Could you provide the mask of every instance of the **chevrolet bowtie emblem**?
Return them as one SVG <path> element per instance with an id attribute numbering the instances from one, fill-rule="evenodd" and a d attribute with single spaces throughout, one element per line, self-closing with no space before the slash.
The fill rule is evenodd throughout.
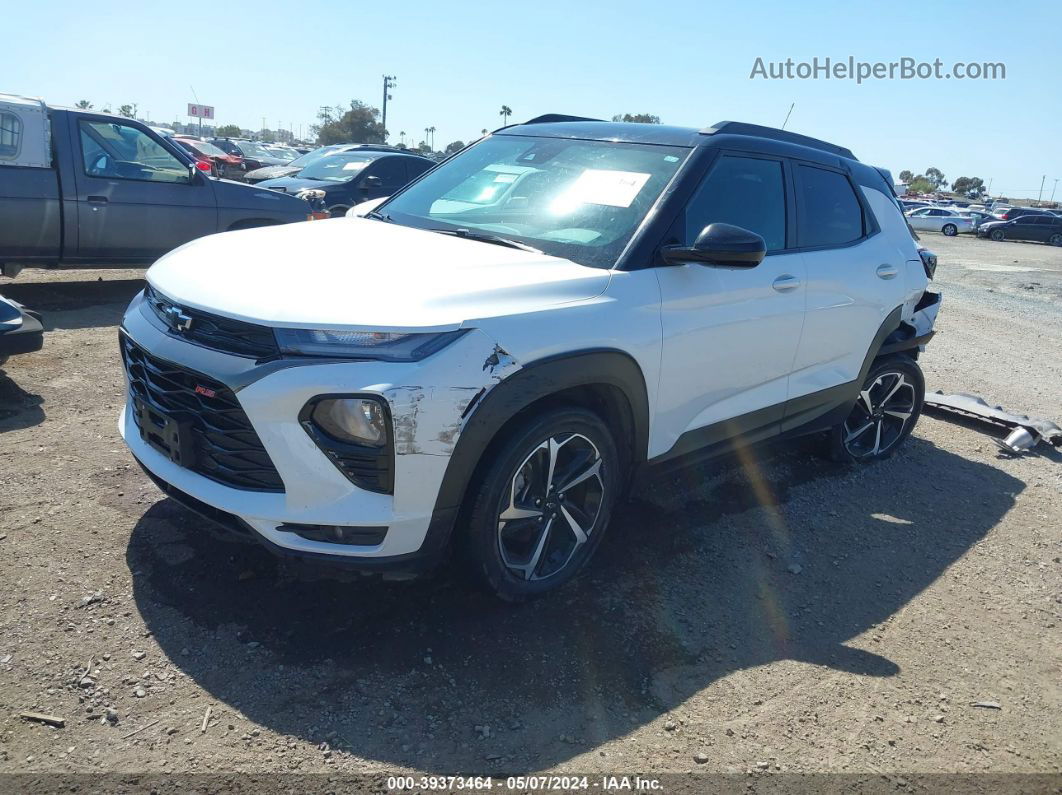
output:
<path id="1" fill-rule="evenodd" d="M 169 306 L 164 311 L 164 316 L 167 324 L 173 332 L 185 332 L 191 329 L 192 323 L 192 317 L 186 314 L 178 306 Z"/>

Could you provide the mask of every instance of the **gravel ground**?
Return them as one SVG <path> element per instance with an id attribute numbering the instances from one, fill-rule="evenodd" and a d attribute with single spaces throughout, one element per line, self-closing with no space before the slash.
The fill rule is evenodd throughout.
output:
<path id="1" fill-rule="evenodd" d="M 898 773 L 941 772 L 1054 772 L 1062 771 L 1062 455 L 1053 450 L 1006 459 L 983 429 L 926 416 L 900 454 L 876 466 L 850 471 L 817 458 L 812 441 L 764 448 L 644 486 L 618 517 L 590 573 L 552 598 L 521 607 L 503 605 L 445 574 L 415 583 L 309 581 L 257 549 L 216 540 L 200 520 L 160 496 L 127 455 L 114 427 L 123 397 L 115 330 L 125 303 L 140 288 L 140 270 L 27 271 L 1 291 L 45 312 L 49 331 L 44 351 L 12 360 L 0 380 L 0 666 L 0 771 L 85 772 L 329 771 L 335 773 L 418 771 L 437 773 L 764 771 Z M 946 293 L 938 334 L 923 361 L 930 389 L 977 392 L 1008 407 L 1062 422 L 1062 248 L 924 235 L 941 257 L 938 283 Z M 61 716 L 63 729 L 22 720 L 23 709 Z"/>

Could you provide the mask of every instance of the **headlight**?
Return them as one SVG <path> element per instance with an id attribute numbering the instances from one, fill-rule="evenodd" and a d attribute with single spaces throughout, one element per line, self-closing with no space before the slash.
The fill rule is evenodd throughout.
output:
<path id="1" fill-rule="evenodd" d="M 463 333 L 463 330 L 440 333 L 402 333 L 316 329 L 297 329 L 278 328 L 274 331 L 282 353 L 312 356 L 358 358 L 391 361 L 418 361 L 443 348 Z"/>
<path id="2" fill-rule="evenodd" d="M 315 200 L 324 200 L 326 195 L 325 191 L 317 189 L 304 189 L 299 191 L 294 195 L 297 197 L 308 201 Z"/>
<path id="3" fill-rule="evenodd" d="M 314 407 L 310 416 L 312 421 L 319 429 L 332 438 L 342 442 L 382 448 L 387 442 L 387 418 L 383 406 L 375 398 L 354 398 L 332 398 L 319 400 Z"/>

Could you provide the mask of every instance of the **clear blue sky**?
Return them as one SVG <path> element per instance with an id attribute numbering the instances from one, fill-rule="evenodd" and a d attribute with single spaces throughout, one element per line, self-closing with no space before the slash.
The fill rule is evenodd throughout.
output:
<path id="1" fill-rule="evenodd" d="M 992 192 L 1035 197 L 1046 173 L 1045 198 L 1062 174 L 1062 68 L 1058 56 L 1062 1 L 1030 0 L 1017 8 L 996 2 L 755 2 L 714 4 L 698 0 L 653 3 L 537 0 L 532 3 L 430 3 L 414 0 L 395 3 L 224 1 L 203 3 L 37 0 L 8 3 L 3 13 L 4 41 L 0 91 L 40 96 L 59 105 L 89 98 L 98 107 L 134 102 L 155 121 L 181 119 L 193 85 L 200 101 L 217 107 L 217 121 L 251 128 L 310 125 L 319 106 L 357 98 L 379 106 L 383 72 L 399 77 L 387 123 L 395 140 L 402 129 L 420 141 L 425 127 L 435 125 L 437 149 L 454 139 L 469 140 L 502 123 L 497 110 L 505 102 L 518 121 L 547 111 L 602 117 L 623 112 L 654 112 L 667 123 L 701 127 L 724 118 L 780 126 L 791 103 L 797 103 L 787 128 L 848 146 L 862 160 L 893 170 L 940 168 L 949 180 L 961 175 L 993 178 Z M 851 57 L 865 61 L 941 58 L 947 71 L 955 61 L 1005 62 L 1006 80 L 890 80 L 864 83 L 834 80 L 749 80 L 754 62 Z"/>

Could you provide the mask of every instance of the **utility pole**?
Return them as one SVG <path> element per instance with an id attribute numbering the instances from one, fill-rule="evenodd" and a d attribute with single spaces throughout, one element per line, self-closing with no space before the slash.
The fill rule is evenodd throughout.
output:
<path id="1" fill-rule="evenodd" d="M 381 124 L 384 130 L 384 143 L 386 143 L 387 137 L 387 102 L 391 98 L 390 90 L 397 85 L 397 80 L 395 76 L 391 75 L 383 75 L 383 91 L 382 114 Z"/>
<path id="2" fill-rule="evenodd" d="M 1054 179 L 1054 184 L 1051 195 L 1051 203 L 1053 203 L 1054 202 L 1055 192 L 1057 188 L 1057 185 L 1059 181 L 1059 177 Z"/>
<path id="3" fill-rule="evenodd" d="M 1043 188 L 1046 179 L 1046 175 L 1043 175 L 1042 178 L 1041 187 L 1039 193 L 1038 199 L 1037 201 L 1039 206 L 1042 199 Z"/>

